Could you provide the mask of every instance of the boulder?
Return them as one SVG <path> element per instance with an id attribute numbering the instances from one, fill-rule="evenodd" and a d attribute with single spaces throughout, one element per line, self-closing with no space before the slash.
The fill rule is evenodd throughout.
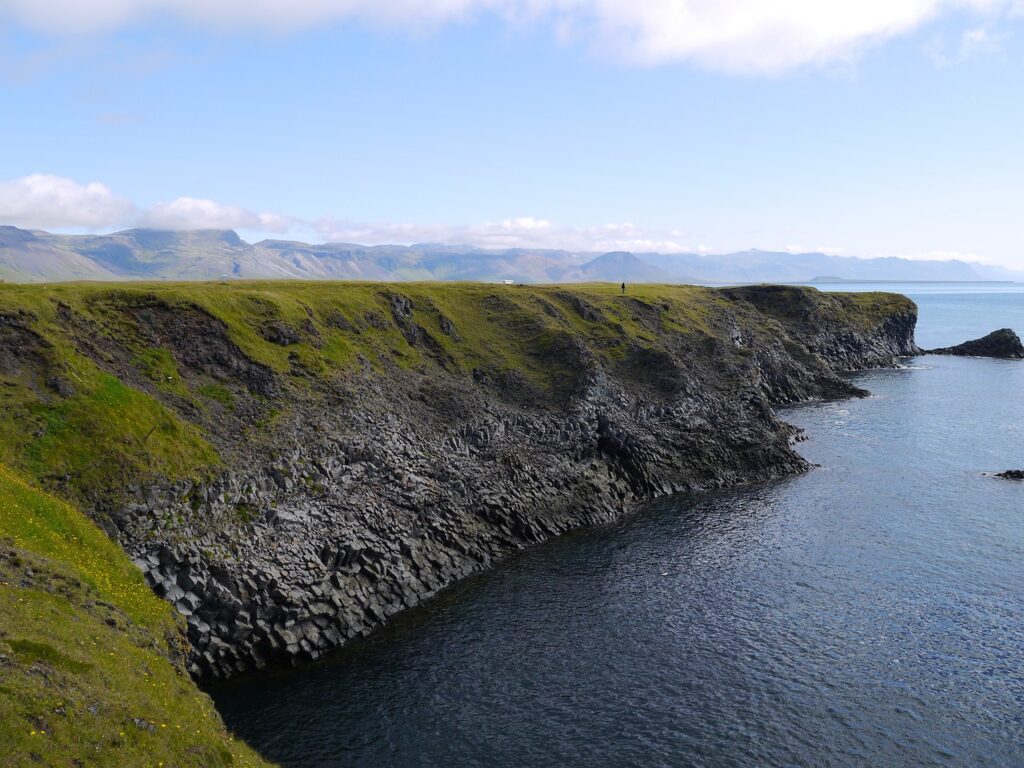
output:
<path id="1" fill-rule="evenodd" d="M 1020 469 L 1016 469 L 1014 470 L 1009 470 L 995 474 L 995 476 L 999 478 L 1011 480 L 1024 481 L 1024 470 Z"/>

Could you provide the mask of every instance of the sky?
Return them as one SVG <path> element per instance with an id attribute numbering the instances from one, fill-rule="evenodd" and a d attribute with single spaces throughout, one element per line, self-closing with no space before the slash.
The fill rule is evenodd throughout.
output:
<path id="1" fill-rule="evenodd" d="M 1024 269 L 1024 0 L 288 0 L 0 0 L 0 224 L 69 232 L 106 232 L 131 227 L 237 229 L 244 237 L 380 243 L 443 242 L 488 246 L 651 251 L 817 250 L 863 257 L 962 258 Z"/>

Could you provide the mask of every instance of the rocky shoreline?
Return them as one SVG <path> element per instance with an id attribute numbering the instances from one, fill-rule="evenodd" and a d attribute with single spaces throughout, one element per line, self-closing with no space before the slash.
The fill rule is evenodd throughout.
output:
<path id="1" fill-rule="evenodd" d="M 443 368 L 371 370 L 368 366 L 345 377 L 332 399 L 296 403 L 269 441 L 206 483 L 177 482 L 128 488 L 126 501 L 92 510 L 118 538 L 158 593 L 174 604 L 187 621 L 193 676 L 222 678 L 272 665 L 311 660 L 381 626 L 391 617 L 512 552 L 575 528 L 613 521 L 641 500 L 669 494 L 769 480 L 807 470 L 808 464 L 791 448 L 796 431 L 775 417 L 773 406 L 865 394 L 839 376 L 843 371 L 888 366 L 918 351 L 913 339 L 917 310 L 908 300 L 876 323 L 865 323 L 835 298 L 802 289 L 749 288 L 720 291 L 722 309 L 699 339 L 671 331 L 645 301 L 635 300 L 635 314 L 658 340 L 657 347 L 633 349 L 623 364 L 609 364 L 581 337 L 569 337 L 556 353 L 571 375 L 558 402 L 512 397 L 495 372 L 478 368 L 468 377 Z M 592 308 L 579 296 L 569 303 L 583 318 Z"/>

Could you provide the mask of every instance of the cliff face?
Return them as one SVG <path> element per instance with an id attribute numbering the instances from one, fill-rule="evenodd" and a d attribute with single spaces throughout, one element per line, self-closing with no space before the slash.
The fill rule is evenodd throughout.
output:
<path id="1" fill-rule="evenodd" d="M 223 677 L 278 661 L 316 658 L 506 554 L 573 528 L 611 521 L 641 498 L 770 479 L 806 470 L 807 464 L 790 448 L 795 431 L 775 418 L 772 405 L 864 394 L 837 375 L 845 370 L 889 365 L 918 351 L 912 340 L 917 308 L 906 298 L 883 294 L 828 295 L 810 289 L 758 287 L 717 290 L 682 287 L 640 287 L 626 297 L 603 285 L 575 289 L 444 285 L 250 285 L 134 290 L 75 288 L 40 299 L 0 315 L 0 346 L 17 347 L 5 366 L 53 409 L 84 394 L 69 373 L 90 364 L 108 389 L 116 381 L 154 415 L 117 428 L 132 435 L 130 457 L 113 444 L 105 471 L 37 469 L 67 495 L 79 498 L 128 550 L 158 593 L 174 603 L 187 620 L 193 673 Z M 56 351 L 65 349 L 73 367 L 61 369 Z M 49 454 L 34 442 L 23 449 L 35 457 Z M 18 297 L 0 293 L 0 313 Z M 76 427 L 106 434 L 107 425 Z"/>

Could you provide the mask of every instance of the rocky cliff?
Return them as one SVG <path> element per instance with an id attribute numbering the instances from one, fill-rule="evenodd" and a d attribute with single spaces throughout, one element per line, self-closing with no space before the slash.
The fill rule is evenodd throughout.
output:
<path id="1" fill-rule="evenodd" d="M 864 394 L 839 375 L 845 370 L 893 365 L 899 357 L 915 354 L 916 307 L 904 297 L 882 294 L 823 294 L 808 288 L 755 287 L 720 290 L 659 286 L 638 287 L 623 297 L 609 285 L 576 288 L 425 284 L 253 284 L 193 286 L 13 288 L 0 291 L 0 373 L 9 384 L 4 396 L 27 407 L 27 415 L 0 423 L 13 444 L 8 458 L 87 509 L 129 552 L 155 589 L 186 617 L 194 675 L 226 676 L 279 662 L 314 659 L 511 552 L 576 527 L 612 521 L 639 500 L 672 493 L 761 481 L 803 471 L 808 465 L 791 447 L 795 430 L 776 419 L 772 406 Z"/>

